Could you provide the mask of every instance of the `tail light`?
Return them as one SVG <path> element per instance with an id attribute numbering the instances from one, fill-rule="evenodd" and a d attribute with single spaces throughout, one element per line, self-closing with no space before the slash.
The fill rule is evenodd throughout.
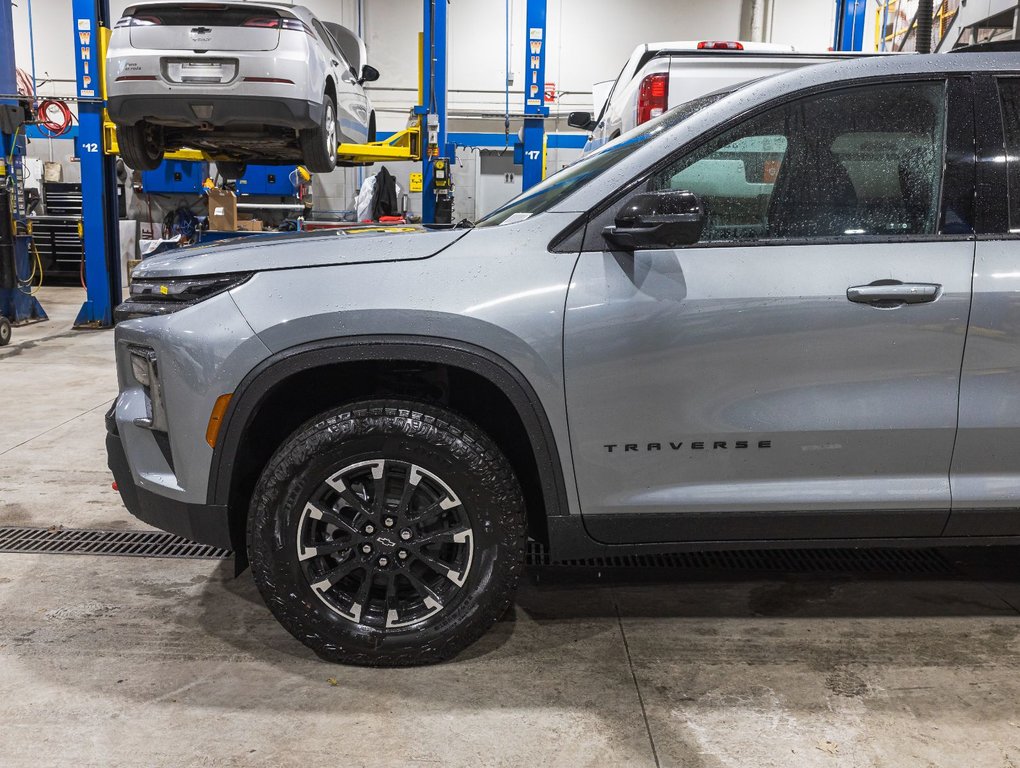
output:
<path id="1" fill-rule="evenodd" d="M 700 41 L 696 47 L 700 50 L 744 50 L 742 43 L 735 41 Z"/>
<path id="2" fill-rule="evenodd" d="M 280 28 L 284 30 L 299 31 L 303 32 L 308 35 L 314 37 L 313 31 L 305 23 L 298 19 L 281 19 L 281 23 Z"/>
<path id="3" fill-rule="evenodd" d="M 241 25 L 245 27 L 268 28 L 280 28 L 280 17 L 252 17 L 245 20 Z"/>
<path id="4" fill-rule="evenodd" d="M 163 25 L 163 20 L 156 16 L 146 15 L 124 16 L 115 23 L 115 28 L 120 28 L 146 26 L 154 26 Z"/>
<path id="5" fill-rule="evenodd" d="M 278 29 L 294 31 L 300 31 L 311 36 L 313 35 L 312 30 L 299 19 L 262 16 L 253 16 L 242 22 L 241 26 L 246 27 L 269 29 Z"/>
<path id="6" fill-rule="evenodd" d="M 668 73 L 654 73 L 647 76 L 642 80 L 639 91 L 637 105 L 637 124 L 642 124 L 664 113 L 668 107 L 668 99 L 669 77 Z"/>

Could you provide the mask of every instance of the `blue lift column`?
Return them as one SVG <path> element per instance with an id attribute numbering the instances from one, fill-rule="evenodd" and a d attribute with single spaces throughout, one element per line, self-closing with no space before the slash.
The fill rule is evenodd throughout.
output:
<path id="1" fill-rule="evenodd" d="M 121 300 L 121 278 L 117 190 L 115 170 L 116 157 L 105 154 L 103 132 L 104 93 L 102 79 L 103 30 L 110 27 L 109 0 L 73 0 L 73 37 L 76 66 L 79 132 L 77 149 L 82 176 L 84 269 L 87 297 L 76 318 L 75 327 L 107 327 L 112 325 L 112 310 Z"/>
<path id="2" fill-rule="evenodd" d="M 27 117 L 17 99 L 0 99 L 0 110 L 4 111 L 4 129 L 0 129 L 0 215 L 3 219 L 0 223 L 0 314 L 16 325 L 34 321 L 46 320 L 47 316 L 36 298 L 31 295 L 33 287 L 29 278 L 34 272 L 30 245 L 31 239 L 27 231 L 24 192 L 24 158 L 26 149 L 25 128 L 23 121 Z M 12 7 L 9 0 L 0 0 L 0 94 L 13 95 L 17 93 Z"/>
<path id="3" fill-rule="evenodd" d="M 522 159 L 522 190 L 526 190 L 543 180 L 545 163 L 544 122 L 550 111 L 544 104 L 545 89 L 546 35 L 546 0 L 527 0 L 526 15 L 526 50 L 524 112 Z"/>
<path id="4" fill-rule="evenodd" d="M 437 208 L 442 220 L 444 211 L 448 216 L 452 201 L 452 192 L 450 188 L 437 188 L 436 167 L 439 162 L 441 172 L 445 165 L 445 178 L 448 184 L 455 149 L 447 143 L 447 86 L 448 0 L 424 0 L 423 7 L 422 84 L 422 103 L 414 111 L 424 119 L 424 149 L 422 156 L 423 189 L 422 194 L 422 221 L 426 223 L 437 223 Z"/>
<path id="5" fill-rule="evenodd" d="M 866 20 L 867 0 L 836 0 L 836 17 L 834 35 L 834 49 L 838 51 L 862 51 L 864 30 Z"/>

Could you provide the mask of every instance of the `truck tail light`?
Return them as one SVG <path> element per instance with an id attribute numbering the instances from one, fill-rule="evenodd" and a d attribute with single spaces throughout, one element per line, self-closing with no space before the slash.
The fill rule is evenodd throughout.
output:
<path id="1" fill-rule="evenodd" d="M 696 47 L 700 50 L 744 50 L 742 43 L 735 41 L 700 41 Z"/>
<path id="2" fill-rule="evenodd" d="M 669 73 L 654 73 L 646 76 L 642 81 L 639 90 L 637 105 L 637 124 L 642 124 L 664 113 L 668 107 Z"/>

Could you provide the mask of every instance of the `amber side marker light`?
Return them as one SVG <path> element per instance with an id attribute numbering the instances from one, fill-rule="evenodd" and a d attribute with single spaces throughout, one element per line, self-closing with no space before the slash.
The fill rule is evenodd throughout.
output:
<path id="1" fill-rule="evenodd" d="M 219 432 L 223 419 L 232 397 L 232 393 L 219 396 L 216 401 L 210 415 L 206 433 L 206 440 L 210 447 L 215 448 L 217 441 Z"/>

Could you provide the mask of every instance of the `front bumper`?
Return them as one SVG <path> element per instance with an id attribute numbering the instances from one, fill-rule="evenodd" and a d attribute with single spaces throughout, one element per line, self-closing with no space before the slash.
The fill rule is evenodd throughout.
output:
<path id="1" fill-rule="evenodd" d="M 138 486 L 134 481 L 120 437 L 115 418 L 116 401 L 105 417 L 107 433 L 106 440 L 108 462 L 123 502 L 130 513 L 141 521 L 165 531 L 179 535 L 196 542 L 226 549 L 235 549 L 242 544 L 232 540 L 230 522 L 227 507 L 214 505 L 187 503 L 157 494 Z"/>

